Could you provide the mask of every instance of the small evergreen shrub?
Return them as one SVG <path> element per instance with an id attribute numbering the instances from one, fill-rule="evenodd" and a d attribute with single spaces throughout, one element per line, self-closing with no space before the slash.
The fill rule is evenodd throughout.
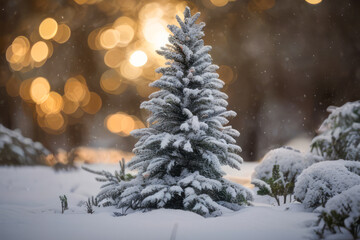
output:
<path id="1" fill-rule="evenodd" d="M 340 194 L 333 197 L 326 203 L 325 208 L 322 209 L 317 223 L 318 229 L 318 233 L 322 238 L 326 230 L 333 234 L 338 233 L 344 230 L 348 231 L 352 236 L 354 240 L 360 238 L 360 185 L 356 185 L 356 186 L 344 191 Z"/>
<path id="2" fill-rule="evenodd" d="M 92 214 L 94 213 L 93 206 L 93 205 L 95 206 L 93 201 L 93 197 L 92 199 L 88 198 L 88 202 L 87 200 L 85 204 L 86 204 L 87 213 Z"/>
<path id="3" fill-rule="evenodd" d="M 62 195 L 64 196 L 59 196 L 61 203 L 62 215 L 66 209 L 67 211 L 68 209 L 68 204 L 66 195 Z"/>
<path id="4" fill-rule="evenodd" d="M 0 165 L 46 165 L 46 155 L 52 154 L 42 144 L 38 142 L 33 142 L 31 139 L 23 137 L 19 130 L 11 130 L 7 128 L 0 124 Z"/>
<path id="5" fill-rule="evenodd" d="M 103 206 L 107 206 L 112 205 L 113 201 L 117 198 L 117 193 L 114 189 L 120 182 L 125 181 L 125 182 L 129 181 L 134 178 L 134 176 L 125 172 L 125 161 L 123 157 L 121 161 L 119 161 L 120 169 L 119 171 L 115 171 L 114 174 L 111 173 L 107 171 L 95 171 L 88 168 L 84 166 L 82 166 L 82 170 L 83 169 L 94 174 L 101 176 L 101 177 L 94 178 L 100 182 L 104 182 L 104 185 L 102 185 L 103 190 L 94 198 L 92 198 L 92 201 L 94 206 L 98 206 L 100 202 L 104 200 L 105 199 L 109 200 L 105 202 L 104 201 Z"/>
<path id="6" fill-rule="evenodd" d="M 255 179 L 252 180 L 252 184 L 253 184 L 260 189 L 256 192 L 260 195 L 268 195 L 274 198 L 279 206 L 280 206 L 280 201 L 279 196 L 284 196 L 284 203 L 286 203 L 286 199 L 287 193 L 289 190 L 290 192 L 293 187 L 292 183 L 290 182 L 286 184 L 284 181 L 283 175 L 282 175 L 279 170 L 280 166 L 275 164 L 273 167 L 272 172 L 272 176 L 269 178 L 263 180 Z M 291 201 L 291 196 L 290 199 Z"/>
<path id="7" fill-rule="evenodd" d="M 311 146 L 311 151 L 316 154 L 322 156 L 326 159 L 331 160 L 345 159 L 346 160 L 355 160 L 360 161 L 360 101 L 353 102 L 349 102 L 340 107 L 334 108 L 329 108 L 330 115 L 328 117 L 322 124 L 319 130 L 321 134 L 313 139 Z"/>
<path id="8" fill-rule="evenodd" d="M 303 203 L 306 208 L 315 208 L 321 206 L 325 207 L 325 205 L 330 198 L 352 187 L 352 186 L 360 184 L 360 162 L 339 160 L 337 161 L 326 161 L 315 164 L 304 170 L 296 180 L 294 192 L 295 199 Z"/>
<path id="9" fill-rule="evenodd" d="M 258 193 L 260 195 L 268 195 L 275 198 L 278 205 L 280 205 L 280 196 L 283 196 L 284 201 L 282 202 L 286 203 L 288 195 L 290 202 L 293 193 L 296 179 L 304 169 L 314 163 L 322 160 L 322 158 L 311 154 L 303 154 L 289 147 L 283 147 L 281 148 L 275 149 L 266 154 L 260 164 L 255 169 L 255 171 L 252 177 L 252 183 L 259 188 Z"/>

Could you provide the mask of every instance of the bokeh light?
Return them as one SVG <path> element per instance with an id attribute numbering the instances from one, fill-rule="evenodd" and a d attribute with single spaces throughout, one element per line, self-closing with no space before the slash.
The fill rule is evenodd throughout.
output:
<path id="1" fill-rule="evenodd" d="M 218 7 L 221 7 L 227 5 L 229 1 L 227 0 L 210 0 L 212 4 Z"/>
<path id="2" fill-rule="evenodd" d="M 153 45 L 154 49 L 158 49 L 168 43 L 168 38 L 169 34 L 166 27 L 167 23 L 163 20 L 158 18 L 150 18 L 152 19 L 147 19 L 144 24 L 143 27 L 142 33 L 143 33 L 145 39 Z"/>
<path id="3" fill-rule="evenodd" d="M 131 55 L 129 60 L 132 65 L 136 67 L 138 67 L 142 66 L 147 63 L 148 58 L 145 52 L 138 50 L 131 54 Z"/>
<path id="4" fill-rule="evenodd" d="M 64 93 L 67 98 L 72 101 L 76 102 L 80 102 L 84 99 L 86 94 L 87 88 L 83 83 L 76 78 L 69 78 L 66 82 L 64 88 Z"/>
<path id="5" fill-rule="evenodd" d="M 44 102 L 40 104 L 41 110 L 46 114 L 55 114 L 60 112 L 63 108 L 63 99 L 61 95 L 56 92 L 52 91 L 53 92 L 50 92 L 47 98 Z"/>
<path id="6" fill-rule="evenodd" d="M 50 90 L 50 85 L 46 78 L 40 77 L 38 77 L 32 81 L 30 88 L 30 94 L 31 98 L 35 103 L 40 104 L 44 102 L 48 97 Z"/>
<path id="7" fill-rule="evenodd" d="M 47 58 L 49 53 L 49 48 L 47 44 L 43 41 L 38 41 L 32 46 L 31 51 L 31 56 L 35 62 L 41 62 Z"/>
<path id="8" fill-rule="evenodd" d="M 90 92 L 90 99 L 88 103 L 84 106 L 82 108 L 84 111 L 90 114 L 96 114 L 100 109 L 102 105 L 102 101 L 100 97 L 97 93 L 93 92 Z"/>
<path id="9" fill-rule="evenodd" d="M 58 29 L 58 25 L 56 21 L 52 18 L 45 18 L 41 23 L 39 27 L 39 33 L 42 38 L 46 40 L 48 40 L 52 38 L 56 35 Z"/>
<path id="10" fill-rule="evenodd" d="M 123 61 L 121 64 L 120 69 L 121 75 L 130 80 L 134 80 L 141 76 L 142 72 L 142 69 L 138 67 L 133 66 L 129 61 Z"/>
<path id="11" fill-rule="evenodd" d="M 114 48 L 119 42 L 120 40 L 120 33 L 117 31 L 113 29 L 108 29 L 101 33 L 100 38 L 100 43 L 103 48 L 108 49 Z"/>
<path id="12" fill-rule="evenodd" d="M 30 89 L 33 79 L 27 79 L 23 81 L 22 82 L 20 86 L 20 91 L 19 93 L 21 97 L 24 101 L 31 102 L 32 100 L 30 94 Z"/>
<path id="13" fill-rule="evenodd" d="M 318 4 L 322 2 L 322 0 L 304 0 L 307 2 L 311 4 Z"/>
<path id="14" fill-rule="evenodd" d="M 66 96 L 63 96 L 63 102 L 64 102 L 62 111 L 67 114 L 72 114 L 78 109 L 79 105 L 79 103 L 74 101 L 69 100 Z"/>
<path id="15" fill-rule="evenodd" d="M 51 113 L 53 114 L 49 114 L 45 115 L 45 126 L 49 128 L 49 129 L 56 130 L 54 131 L 61 129 L 64 125 L 65 122 L 63 117 L 61 113 Z"/>
<path id="16" fill-rule="evenodd" d="M 53 38 L 53 40 L 60 44 L 64 43 L 68 41 L 71 35 L 71 31 L 69 27 L 65 24 L 61 24 L 58 26 L 58 30 L 56 34 Z"/>
<path id="17" fill-rule="evenodd" d="M 106 52 L 104 58 L 104 62 L 107 66 L 111 68 L 115 68 L 119 67 L 123 58 L 124 52 L 117 48 L 113 48 L 115 49 L 111 49 Z"/>
<path id="18" fill-rule="evenodd" d="M 131 116 L 125 113 L 119 112 L 118 113 L 112 114 L 110 115 L 106 118 L 104 123 L 106 127 L 110 132 L 121 135 L 122 136 L 129 136 L 131 131 L 135 130 L 138 126 L 142 127 L 141 126 L 140 124 L 136 124 L 134 117 Z"/>
<path id="19" fill-rule="evenodd" d="M 102 74 L 100 81 L 100 85 L 103 90 L 108 93 L 111 94 L 117 95 L 122 93 L 123 92 L 124 92 L 127 87 L 127 85 L 120 77 L 118 72 L 112 69 L 110 69 L 108 70 Z"/>

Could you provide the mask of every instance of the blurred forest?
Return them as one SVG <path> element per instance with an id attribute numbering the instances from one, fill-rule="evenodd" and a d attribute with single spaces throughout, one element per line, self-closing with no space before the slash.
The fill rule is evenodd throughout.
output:
<path id="1" fill-rule="evenodd" d="M 329 1 L 279 0 L 243 0 L 149 1 L 99 0 L 6 0 L 0 2 L 0 123 L 11 129 L 19 128 L 24 135 L 42 143 L 53 152 L 60 148 L 68 151 L 75 147 L 85 146 L 91 147 L 117 148 L 123 151 L 131 151 L 136 140 L 129 135 L 130 130 L 145 126 L 147 113 L 139 109 L 139 105 L 153 90 L 146 85 L 159 77 L 153 70 L 164 64 L 164 60 L 156 56 L 155 50 L 166 43 L 167 35 L 166 24 L 175 24 L 175 14 L 180 14 L 187 4 L 194 11 L 201 11 L 201 20 L 206 22 L 205 43 L 212 46 L 211 54 L 215 64 L 219 65 L 220 78 L 226 82 L 224 90 L 229 96 L 229 108 L 237 112 L 238 116 L 229 122 L 240 131 L 239 145 L 243 148 L 242 158 L 247 161 L 257 160 L 270 148 L 283 145 L 295 138 L 312 138 L 321 123 L 327 115 L 326 108 L 331 105 L 340 106 L 346 102 L 360 99 L 360 0 Z"/>

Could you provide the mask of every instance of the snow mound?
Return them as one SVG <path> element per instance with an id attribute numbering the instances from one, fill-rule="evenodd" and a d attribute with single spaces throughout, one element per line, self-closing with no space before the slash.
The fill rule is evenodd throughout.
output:
<path id="1" fill-rule="evenodd" d="M 357 239 L 359 234 L 360 210 L 360 185 L 357 185 L 346 190 L 330 199 L 322 210 L 320 217 L 321 220 L 319 224 L 320 227 L 326 226 L 330 231 L 337 231 L 338 227 L 345 229 L 352 234 L 354 239 Z"/>
<path id="2" fill-rule="evenodd" d="M 308 153 L 305 154 L 298 151 L 289 147 L 284 147 L 272 150 L 266 154 L 261 162 L 255 169 L 255 171 L 252 177 L 254 179 L 269 179 L 272 175 L 273 165 L 279 165 L 280 169 L 279 169 L 283 174 L 286 181 L 290 181 L 291 179 L 295 179 L 303 170 L 314 163 L 319 162 L 323 159 L 318 156 Z"/>
<path id="3" fill-rule="evenodd" d="M 326 161 L 315 164 L 304 170 L 297 179 L 294 190 L 296 199 L 304 204 L 305 208 L 315 208 L 321 205 L 324 206 L 329 199 L 338 194 L 352 187 L 352 186 L 360 184 L 360 162 L 339 160 L 337 161 Z"/>

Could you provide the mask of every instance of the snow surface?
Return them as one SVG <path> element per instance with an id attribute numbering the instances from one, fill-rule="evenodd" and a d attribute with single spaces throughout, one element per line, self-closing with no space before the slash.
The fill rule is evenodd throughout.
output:
<path id="1" fill-rule="evenodd" d="M 101 183 L 95 181 L 93 174 L 82 170 L 67 172 L 55 172 L 47 167 L 0 167 L 0 239 L 88 239 L 152 239 L 156 240 L 167 239 L 205 239 L 209 240 L 228 239 L 277 239 L 302 239 L 315 236 L 310 226 L 317 217 L 315 213 L 306 212 L 298 202 L 277 207 L 267 203 L 271 200 L 263 196 L 256 197 L 252 207 L 246 207 L 237 212 L 229 212 L 220 217 L 212 218 L 204 218 L 194 213 L 185 211 L 164 209 L 156 210 L 144 213 L 135 213 L 120 217 L 114 217 L 113 212 L 119 211 L 112 207 L 94 207 L 95 213 L 91 215 L 86 213 L 86 206 L 79 206 L 79 202 L 84 201 L 89 197 L 98 194 Z M 243 163 L 243 169 L 237 177 L 250 178 L 255 164 Z M 69 209 L 62 215 L 59 196 L 64 194 L 68 197 Z M 90 165 L 93 170 L 100 170 L 104 169 L 113 172 L 119 165 L 100 165 Z M 171 238 L 172 234 L 176 238 Z"/>
<path id="2" fill-rule="evenodd" d="M 328 199 L 356 185 L 360 185 L 360 162 L 350 161 L 338 160 L 336 161 L 326 161 L 315 164 L 304 170 L 299 176 L 295 184 L 294 194 L 295 198 L 302 202 L 306 208 L 315 208 L 326 203 Z"/>

